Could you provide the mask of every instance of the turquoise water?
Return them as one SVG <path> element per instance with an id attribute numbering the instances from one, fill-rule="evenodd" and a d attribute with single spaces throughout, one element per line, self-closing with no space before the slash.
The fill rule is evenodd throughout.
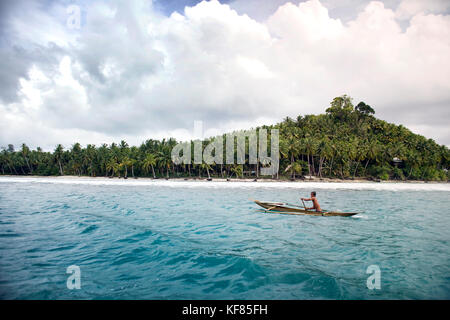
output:
<path id="1" fill-rule="evenodd" d="M 172 182 L 152 182 L 97 180 L 76 181 L 48 179 L 0 178 L 0 298 L 5 299 L 396 299 L 450 299 L 450 205 L 448 185 L 413 185 L 404 186 L 372 184 L 320 184 Z M 294 216 L 265 213 L 248 199 L 296 202 L 299 196 L 307 196 L 312 187 L 316 190 L 322 207 L 350 211 L 364 211 L 360 215 L 348 218 L 338 217 Z M 81 290 L 68 290 L 66 268 L 75 264 L 81 268 Z M 368 290 L 366 268 L 371 265 L 378 265 L 381 271 L 381 290 Z"/>

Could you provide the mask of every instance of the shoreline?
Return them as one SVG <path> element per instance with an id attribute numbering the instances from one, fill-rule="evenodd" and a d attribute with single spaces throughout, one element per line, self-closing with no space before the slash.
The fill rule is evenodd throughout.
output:
<path id="1" fill-rule="evenodd" d="M 166 179 L 166 178 L 136 177 L 138 178 L 128 177 L 127 179 L 115 177 L 93 176 L 95 177 L 87 176 L 75 176 L 71 175 L 57 176 L 22 175 L 0 175 L 0 180 L 2 177 L 13 178 L 17 178 L 52 179 L 89 180 L 126 181 L 158 181 L 203 182 L 251 182 L 256 183 L 260 182 L 279 183 L 343 183 L 357 184 L 359 183 L 388 184 L 441 184 L 445 185 L 450 183 L 447 181 L 435 181 L 413 180 L 373 180 L 361 178 L 344 180 L 337 178 L 310 178 L 292 180 L 290 179 L 277 179 L 261 178 L 257 179 L 253 178 L 232 178 L 228 179 L 224 178 L 212 178 L 209 180 L 205 176 L 204 178 L 194 177 L 179 177 Z"/>

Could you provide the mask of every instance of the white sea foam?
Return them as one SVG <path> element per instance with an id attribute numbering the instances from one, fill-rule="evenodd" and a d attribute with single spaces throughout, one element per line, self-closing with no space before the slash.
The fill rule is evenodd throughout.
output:
<path id="1" fill-rule="evenodd" d="M 369 219 L 369 216 L 362 214 L 358 214 L 360 215 L 355 215 L 350 218 L 357 219 Z"/>
<path id="2" fill-rule="evenodd" d="M 443 191 L 450 192 L 450 183 L 403 183 L 383 182 L 379 183 L 373 182 L 281 182 L 267 181 L 250 182 L 242 181 L 199 181 L 169 180 L 159 179 L 155 180 L 147 179 L 113 179 L 97 177 L 96 178 L 82 177 L 0 177 L 0 183 L 38 183 L 61 184 L 88 185 L 127 186 L 151 186 L 181 188 L 252 188 L 301 189 L 334 189 L 359 190 L 416 191 Z"/>

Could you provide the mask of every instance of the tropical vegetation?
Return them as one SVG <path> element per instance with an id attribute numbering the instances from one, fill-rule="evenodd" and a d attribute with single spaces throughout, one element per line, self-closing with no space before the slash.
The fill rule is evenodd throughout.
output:
<path id="1" fill-rule="evenodd" d="M 333 99 L 325 114 L 299 116 L 295 119 L 287 118 L 279 124 L 254 129 L 280 129 L 280 171 L 273 178 L 296 179 L 314 176 L 318 178 L 356 179 L 361 178 L 389 180 L 423 180 L 448 181 L 450 152 L 448 148 L 413 132 L 401 125 L 396 125 L 376 118 L 374 109 L 363 101 L 354 106 L 351 97 L 344 95 Z M 67 148 L 57 144 L 53 152 L 47 152 L 38 147 L 32 151 L 24 142 L 17 151 L 12 144 L 2 148 L 0 155 L 0 175 L 76 175 L 81 176 L 173 178 L 178 177 L 264 178 L 259 176 L 260 165 L 249 164 L 247 158 L 245 164 L 175 164 L 171 158 L 171 150 L 178 143 L 174 138 L 160 140 L 149 139 L 138 146 L 129 146 L 125 141 L 97 146 L 90 144 L 84 147 L 77 143 Z M 202 142 L 204 149 L 212 139 L 208 139 Z"/>

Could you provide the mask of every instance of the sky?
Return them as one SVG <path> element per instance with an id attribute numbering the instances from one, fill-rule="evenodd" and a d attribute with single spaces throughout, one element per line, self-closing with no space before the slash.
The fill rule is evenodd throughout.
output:
<path id="1" fill-rule="evenodd" d="M 158 139 L 174 137 L 181 141 L 194 138 L 194 121 L 203 121 L 204 137 L 279 122 L 287 116 L 295 118 L 299 115 L 323 113 L 333 98 L 345 94 L 352 97 L 355 104 L 362 100 L 375 109 L 378 118 L 404 126 L 441 144 L 450 145 L 450 0 L 390 0 L 384 1 L 346 0 L 311 0 L 307 1 L 257 0 L 196 1 L 192 0 L 137 0 L 133 1 L 101 0 L 31 1 L 0 1 L 0 146 L 28 144 L 32 149 L 38 146 L 51 151 L 60 143 L 67 148 L 76 143 L 97 145 L 125 140 L 131 145 L 137 145 L 149 138 Z"/>

